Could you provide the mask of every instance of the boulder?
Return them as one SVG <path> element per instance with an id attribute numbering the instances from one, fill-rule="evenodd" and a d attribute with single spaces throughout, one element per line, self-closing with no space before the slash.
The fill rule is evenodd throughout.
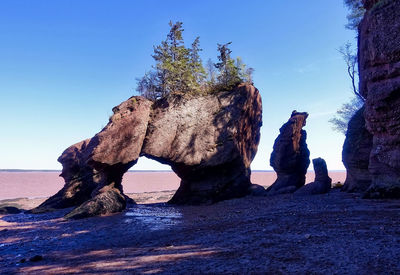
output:
<path id="1" fill-rule="evenodd" d="M 331 186 L 332 180 L 328 175 L 328 172 L 326 163 L 324 159 L 320 158 L 315 158 L 317 159 L 313 159 L 313 163 L 315 174 L 315 178 L 314 182 L 312 182 L 303 186 L 297 190 L 294 194 L 297 195 L 310 195 L 323 194 L 327 193 L 331 190 Z"/>
<path id="2" fill-rule="evenodd" d="M 248 84 L 242 84 L 229 91 L 196 96 L 170 95 L 155 102 L 150 101 L 142 97 L 132 97 L 113 109 L 114 113 L 106 127 L 92 138 L 85 140 L 66 149 L 58 160 L 63 164 L 62 176 L 66 183 L 59 192 L 31 212 L 38 213 L 62 208 L 75 207 L 65 218 L 81 218 L 118 212 L 126 208 L 128 198 L 124 195 L 121 183 L 123 174 L 136 163 L 141 155 L 169 165 L 181 179 L 180 187 L 169 203 L 182 204 L 192 204 L 213 202 L 247 195 L 250 185 L 250 165 L 256 153 L 260 137 L 260 129 L 262 122 L 262 107 L 260 94 L 256 88 Z"/>
<path id="3" fill-rule="evenodd" d="M 359 55 L 360 93 L 366 98 L 364 115 L 367 129 L 373 136 L 372 148 L 369 160 L 369 170 L 372 176 L 372 183 L 365 194 L 366 198 L 398 198 L 400 194 L 400 0 L 389 1 L 383 0 L 378 1 L 369 0 L 363 1 L 367 10 L 359 28 Z"/>
<path id="4" fill-rule="evenodd" d="M 267 195 L 267 191 L 266 190 L 263 186 L 256 184 L 251 184 L 251 185 L 248 190 L 248 194 L 251 196 L 265 196 Z"/>
<path id="5" fill-rule="evenodd" d="M 371 184 L 372 182 L 371 176 L 368 169 L 370 153 L 372 148 L 372 135 L 367 130 L 365 126 L 365 120 L 363 115 L 365 108 L 363 107 L 356 112 L 349 122 L 342 153 L 342 159 L 347 173 L 345 182 L 341 190 L 348 192 L 365 192 Z"/>
<path id="6" fill-rule="evenodd" d="M 289 120 L 280 129 L 280 134 L 275 140 L 270 160 L 270 165 L 273 167 L 277 174 L 277 179 L 267 190 L 268 194 L 272 195 L 286 193 L 292 193 L 305 184 L 305 176 L 310 163 L 309 156 L 310 153 L 307 147 L 306 140 L 306 131 L 302 129 L 306 124 L 307 113 L 301 112 L 293 111 Z"/>
<path id="7" fill-rule="evenodd" d="M 22 210 L 16 207 L 8 206 L 3 206 L 5 207 L 0 207 L 0 215 L 14 214 L 18 214 L 22 212 Z"/>

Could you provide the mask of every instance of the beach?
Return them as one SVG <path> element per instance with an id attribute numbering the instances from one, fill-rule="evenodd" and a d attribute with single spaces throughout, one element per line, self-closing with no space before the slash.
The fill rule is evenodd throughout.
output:
<path id="1" fill-rule="evenodd" d="M 290 194 L 267 197 L 248 197 L 228 200 L 213 204 L 194 206 L 172 206 L 165 203 L 174 193 L 180 182 L 172 172 L 131 172 L 124 176 L 124 187 L 128 195 L 136 201 L 138 205 L 130 205 L 121 213 L 78 220 L 66 220 L 62 217 L 72 208 L 41 214 L 31 214 L 27 213 L 0 215 L 0 271 L 5 274 L 31 273 L 37 274 L 141 274 L 236 273 L 240 274 L 269 272 L 275 274 L 301 273 L 326 274 L 353 274 L 368 273 L 381 274 L 389 270 L 395 273 L 400 272 L 400 263 L 397 259 L 400 251 L 400 223 L 398 219 L 399 200 L 363 200 L 360 194 L 349 194 L 333 188 L 331 193 L 309 197 L 298 197 Z M 1 179 L 15 180 L 2 189 L 0 206 L 12 206 L 28 210 L 38 205 L 64 185 L 56 172 L 10 172 L 1 174 Z M 256 183 L 272 183 L 275 177 L 273 172 L 254 172 L 251 180 Z M 342 181 L 345 173 L 330 174 L 334 181 Z"/>
<path id="2" fill-rule="evenodd" d="M 0 269 L 3 274 L 160 274 L 207 274 L 232 273 L 241 274 L 269 272 L 275 274 L 307 273 L 316 274 L 383 274 L 389 271 L 394 274 L 400 272 L 400 263 L 397 259 L 400 251 L 400 224 L 398 220 L 399 200 L 362 200 L 360 195 L 344 193 L 336 189 L 327 194 L 304 198 L 291 195 L 282 195 L 271 197 L 248 197 L 223 201 L 212 205 L 192 206 L 169 206 L 163 203 L 143 204 L 128 207 L 124 212 L 105 216 L 69 221 L 62 218 L 70 209 L 36 215 L 28 214 L 0 215 Z"/>
<path id="3" fill-rule="evenodd" d="M 27 213 L 0 215 L 0 269 L 2 274 L 163 274 L 234 273 L 239 274 L 268 272 L 275 274 L 302 273 L 323 274 L 347 274 L 400 272 L 398 257 L 400 250 L 400 224 L 398 220 L 399 200 L 363 200 L 360 194 L 348 194 L 334 188 L 330 193 L 308 197 L 300 197 L 290 194 L 267 197 L 247 197 L 223 201 L 213 204 L 194 206 L 174 206 L 165 204 L 174 193 L 180 181 L 172 172 L 128 172 L 124 178 L 124 188 L 129 196 L 136 201 L 138 205 L 130 205 L 121 213 L 78 220 L 66 220 L 62 217 L 72 209 L 70 208 L 42 214 L 31 214 Z M 13 206 L 24 210 L 34 208 L 64 185 L 57 172 L 2 172 L 0 178 L 14 181 L 2 186 L 0 206 Z M 276 177 L 273 172 L 253 172 L 252 182 L 271 184 Z M 344 180 L 344 172 L 329 173 L 336 182 Z M 313 177 L 311 172 L 307 178 Z"/>

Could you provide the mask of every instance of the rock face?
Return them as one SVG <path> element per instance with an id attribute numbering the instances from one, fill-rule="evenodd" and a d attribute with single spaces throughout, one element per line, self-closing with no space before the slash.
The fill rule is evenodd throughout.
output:
<path id="1" fill-rule="evenodd" d="M 212 202 L 245 195 L 250 185 L 250 165 L 256 153 L 260 137 L 259 130 L 262 122 L 261 117 L 261 99 L 257 89 L 249 85 L 241 85 L 233 91 L 200 97 L 189 100 L 184 99 L 174 102 L 175 98 L 169 98 L 159 101 L 155 104 L 145 141 L 141 153 L 148 157 L 170 165 L 175 173 L 181 178 L 181 185 L 170 202 L 178 204 Z"/>
<path id="2" fill-rule="evenodd" d="M 31 212 L 41 212 L 73 206 L 77 207 L 65 217 L 70 218 L 79 218 L 117 212 L 126 208 L 127 198 L 123 193 L 121 182 L 123 174 L 136 163 L 141 155 L 169 165 L 181 179 L 181 185 L 170 202 L 178 204 L 193 204 L 216 201 L 248 195 L 250 184 L 250 165 L 256 153 L 260 137 L 260 129 L 262 122 L 262 109 L 261 98 L 257 89 L 250 85 L 242 84 L 231 91 L 196 97 L 169 96 L 154 103 L 142 97 L 132 97 L 113 109 L 114 114 L 106 127 L 92 138 L 70 146 L 58 159 L 63 165 L 62 176 L 65 180 L 65 186 L 56 194 Z"/>
<path id="3" fill-rule="evenodd" d="M 360 25 L 359 46 L 360 91 L 366 99 L 364 116 L 366 121 L 366 128 L 373 136 L 373 144 L 369 161 L 369 170 L 372 175 L 372 184 L 367 191 L 366 196 L 372 198 L 400 197 L 400 0 L 389 1 L 383 0 L 369 0 L 364 2 L 367 11 Z"/>
<path id="4" fill-rule="evenodd" d="M 342 191 L 351 192 L 365 192 L 372 183 L 371 176 L 368 169 L 370 153 L 372 148 L 372 135 L 367 130 L 365 126 L 365 120 L 363 114 L 365 109 L 364 107 L 357 111 L 349 122 L 342 153 L 342 159 L 347 171 L 346 180 L 342 189 Z"/>
<path id="5" fill-rule="evenodd" d="M 305 125 L 308 114 L 304 112 L 302 113 L 295 111 L 293 111 L 289 120 L 280 129 L 280 133 L 274 144 L 270 160 L 270 165 L 273 167 L 277 174 L 277 179 L 267 190 L 268 194 L 273 195 L 273 194 L 292 193 L 305 184 L 305 174 L 310 163 L 309 156 L 310 153 L 307 147 L 306 140 L 306 131 L 302 129 Z"/>
<path id="6" fill-rule="evenodd" d="M 63 166 L 61 175 L 65 181 L 64 187 L 55 195 L 51 197 L 31 212 L 38 213 L 63 208 L 78 206 L 66 217 L 75 218 L 93 216 L 121 211 L 126 207 L 126 198 L 123 192 L 121 183 L 123 174 L 137 162 L 145 136 L 150 115 L 152 102 L 142 97 L 132 97 L 118 106 L 113 108 L 114 113 L 106 127 L 99 133 L 92 138 L 83 141 L 71 146 L 64 151 L 58 160 Z"/>
<path id="7" fill-rule="evenodd" d="M 295 195 L 309 195 L 324 194 L 329 192 L 331 188 L 331 184 L 332 180 L 328 175 L 328 172 L 326 163 L 324 159 L 320 158 L 315 158 L 317 159 L 313 159 L 313 163 L 315 174 L 315 178 L 314 182 L 307 184 L 303 186 L 295 192 Z"/>

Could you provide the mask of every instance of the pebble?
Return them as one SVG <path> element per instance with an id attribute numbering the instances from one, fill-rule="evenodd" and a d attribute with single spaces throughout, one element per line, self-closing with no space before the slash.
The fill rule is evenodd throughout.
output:
<path id="1" fill-rule="evenodd" d="M 33 262 L 37 262 L 43 260 L 43 256 L 40 255 L 36 255 L 34 256 L 29 259 L 29 261 Z"/>

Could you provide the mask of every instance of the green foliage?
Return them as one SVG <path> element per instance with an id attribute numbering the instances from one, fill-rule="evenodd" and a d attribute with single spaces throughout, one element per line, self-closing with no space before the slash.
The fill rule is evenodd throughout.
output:
<path id="1" fill-rule="evenodd" d="M 194 41 L 190 50 L 184 46 L 182 22 L 169 22 L 170 30 L 167 36 L 166 40 L 162 41 L 160 45 L 154 47 L 154 53 L 152 56 L 156 63 L 153 67 L 154 70 L 146 73 L 142 78 L 138 79 L 137 91 L 142 95 L 150 99 L 155 100 L 174 92 L 180 92 L 184 93 L 191 92 L 198 92 L 200 89 L 200 83 L 205 77 L 205 72 L 199 56 L 199 37 Z"/>
<path id="2" fill-rule="evenodd" d="M 362 0 L 344 0 L 344 2 L 345 6 L 349 9 L 349 13 L 347 16 L 348 23 L 346 24 L 346 28 L 357 31 L 358 29 L 359 24 L 361 21 L 365 12 L 365 10 L 363 6 Z"/>
<path id="3" fill-rule="evenodd" d="M 170 30 L 165 40 L 159 45 L 154 47 L 154 52 L 152 56 L 156 63 L 151 71 L 145 73 L 143 77 L 137 79 L 137 86 L 136 90 L 143 96 L 152 100 L 156 100 L 172 93 L 187 94 L 195 95 L 209 92 L 217 90 L 227 90 L 241 82 L 247 82 L 252 83 L 252 74 L 254 69 L 246 67 L 240 58 L 232 59 L 230 55 L 231 51 L 228 46 L 232 43 L 222 44 L 218 44 L 218 50 L 220 55 L 218 57 L 219 62 L 215 64 L 209 58 L 205 71 L 200 55 L 200 40 L 198 36 L 194 41 L 189 49 L 184 46 L 182 22 L 169 22 Z"/>
<path id="4" fill-rule="evenodd" d="M 235 61 L 230 57 L 231 51 L 228 46 L 233 42 L 229 42 L 225 44 L 217 44 L 219 53 L 218 58 L 219 62 L 216 63 L 215 66 L 218 70 L 219 74 L 217 78 L 220 84 L 227 88 L 229 88 L 240 83 L 239 68 L 235 65 Z"/>
<path id="5" fill-rule="evenodd" d="M 329 121 L 332 125 L 332 129 L 345 135 L 348 127 L 348 123 L 354 114 L 363 106 L 364 102 L 358 97 L 353 97 L 350 101 L 350 102 L 343 104 L 341 108 L 337 111 L 336 116 L 329 120 Z"/>
<path id="6" fill-rule="evenodd" d="M 374 5 L 371 9 L 372 10 L 383 7 L 385 5 L 391 3 L 392 0 L 381 0 L 376 3 Z"/>
<path id="7" fill-rule="evenodd" d="M 200 92 L 205 80 L 207 76 L 206 72 L 202 64 L 202 61 L 200 56 L 199 53 L 201 51 L 199 37 L 197 37 L 194 41 L 191 46 L 190 53 L 190 59 L 189 66 L 191 75 L 193 76 L 191 85 L 191 90 L 195 92 Z"/>
<path id="8" fill-rule="evenodd" d="M 249 68 L 245 65 L 240 57 L 237 57 L 235 61 L 231 56 L 232 51 L 227 47 L 233 42 L 229 42 L 225 44 L 217 44 L 219 53 L 218 58 L 219 62 L 215 63 L 214 66 L 218 71 L 217 77 L 217 81 L 214 86 L 210 87 L 214 90 L 227 90 L 231 89 L 238 84 L 242 82 L 252 83 L 252 75 L 254 71 L 254 68 Z"/>

